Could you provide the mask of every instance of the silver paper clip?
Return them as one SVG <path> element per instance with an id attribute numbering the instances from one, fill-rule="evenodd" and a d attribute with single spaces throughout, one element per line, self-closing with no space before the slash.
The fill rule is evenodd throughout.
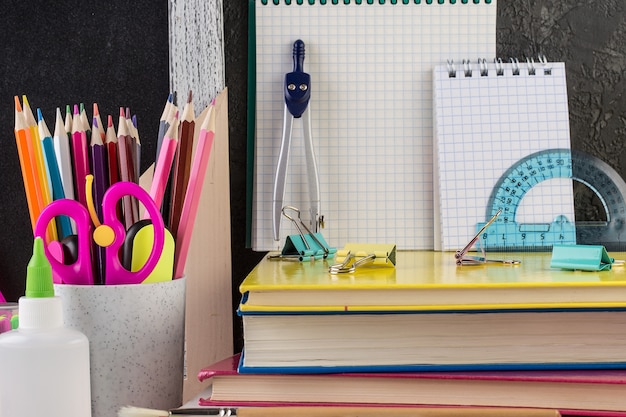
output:
<path id="1" fill-rule="evenodd" d="M 456 264 L 460 266 L 463 265 L 477 265 L 489 262 L 516 265 L 521 263 L 521 261 L 511 259 L 505 260 L 491 259 L 487 259 L 485 253 L 484 248 L 481 247 L 482 256 L 469 256 L 465 254 L 472 248 L 482 234 L 497 218 L 501 213 L 503 209 L 499 209 L 489 220 L 476 234 L 464 248 L 455 253 Z"/>
<path id="2" fill-rule="evenodd" d="M 373 262 L 376 258 L 376 254 L 369 254 L 365 256 L 358 259 L 349 251 L 343 262 L 329 266 L 329 272 L 332 274 L 346 273 L 350 273 L 355 272 L 357 268 L 366 264 Z"/>

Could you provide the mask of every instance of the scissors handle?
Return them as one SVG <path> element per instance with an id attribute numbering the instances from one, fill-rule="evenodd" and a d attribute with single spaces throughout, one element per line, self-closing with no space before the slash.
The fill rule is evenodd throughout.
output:
<path id="1" fill-rule="evenodd" d="M 91 222 L 87 209 L 77 201 L 68 199 L 59 199 L 48 205 L 43 209 L 37 221 L 35 228 L 35 237 L 40 237 L 45 240 L 46 232 L 49 222 L 53 221 L 57 216 L 68 216 L 73 219 L 76 224 L 78 237 L 78 256 L 74 263 L 67 265 L 65 264 L 52 254 L 48 246 L 52 242 L 48 242 L 44 247 L 45 253 L 52 266 L 53 276 L 54 281 L 58 283 L 81 285 L 89 285 L 94 284 L 94 272 L 92 267 L 91 254 Z"/>
<path id="2" fill-rule="evenodd" d="M 109 285 L 130 284 L 137 284 L 144 281 L 157 265 L 164 248 L 165 236 L 163 219 L 158 208 L 148 193 L 136 183 L 128 182 L 118 182 L 109 188 L 103 198 L 103 223 L 113 229 L 114 240 L 106 249 L 105 257 L 106 261 L 105 283 Z M 152 249 L 148 258 L 143 266 L 137 272 L 132 272 L 123 267 L 119 254 L 125 239 L 125 228 L 117 216 L 116 208 L 119 201 L 126 196 L 136 197 L 144 206 L 152 221 L 154 233 L 154 240 Z"/>

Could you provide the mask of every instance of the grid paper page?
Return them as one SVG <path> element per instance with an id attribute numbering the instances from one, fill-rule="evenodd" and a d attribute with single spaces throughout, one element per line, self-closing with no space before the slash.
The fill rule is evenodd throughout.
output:
<path id="1" fill-rule="evenodd" d="M 395 243 L 399 249 L 433 249 L 433 194 L 432 71 L 436 63 L 468 56 L 495 56 L 496 0 L 481 0 L 480 5 L 472 2 L 406 4 L 391 2 L 367 4 L 307 4 L 256 4 L 256 123 L 252 247 L 256 250 L 273 250 L 281 248 L 286 236 L 298 232 L 287 219 L 281 218 L 281 239 L 274 242 L 272 230 L 272 202 L 273 184 L 282 133 L 284 99 L 283 90 L 284 74 L 293 70 L 292 52 L 294 40 L 303 39 L 306 48 L 304 71 L 311 75 L 311 99 L 309 105 L 312 121 L 312 133 L 320 177 L 321 201 L 320 214 L 324 216 L 326 228 L 319 230 L 331 246 L 341 247 L 347 242 Z M 309 206 L 301 121 L 296 119 L 293 126 L 292 143 L 283 204 L 297 207 L 307 216 Z"/>
<path id="2" fill-rule="evenodd" d="M 456 77 L 450 77 L 448 65 L 437 65 L 434 71 L 434 93 L 436 181 L 435 192 L 439 194 L 440 216 L 435 228 L 441 240 L 434 245 L 437 250 L 458 250 L 464 247 L 476 233 L 477 223 L 486 221 L 491 212 L 488 208 L 492 191 L 500 178 L 523 158 L 536 152 L 548 149 L 571 149 L 565 68 L 564 63 L 547 63 L 545 68 L 551 68 L 551 74 L 547 74 L 542 65 L 535 64 L 535 75 L 529 75 L 529 64 L 502 64 L 503 74 L 497 77 L 495 63 L 487 64 L 488 76 L 481 76 L 476 59 L 472 64 L 471 76 L 466 76 L 463 67 L 456 64 Z M 531 188 L 520 201 L 514 221 L 520 224 L 550 224 L 558 215 L 565 215 L 570 222 L 574 223 L 574 211 L 572 179 L 549 177 Z M 513 75 L 513 67 L 519 68 L 519 75 Z"/>

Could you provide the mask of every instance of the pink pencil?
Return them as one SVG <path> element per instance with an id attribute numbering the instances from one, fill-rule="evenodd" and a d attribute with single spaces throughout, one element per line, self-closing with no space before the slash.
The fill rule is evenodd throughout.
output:
<path id="1" fill-rule="evenodd" d="M 168 181 L 178 143 L 178 115 L 176 115 L 164 137 L 161 146 L 158 159 L 156 164 L 150 191 L 150 195 L 154 201 L 157 207 L 161 207 L 164 196 L 165 189 Z M 149 215 L 145 211 L 143 218 L 149 218 Z"/>
<path id="2" fill-rule="evenodd" d="M 187 256 L 196 215 L 198 208 L 208 163 L 215 133 L 215 114 L 214 103 L 212 103 L 209 109 L 204 122 L 201 127 L 190 172 L 188 185 L 181 213 L 179 225 L 175 241 L 174 278 L 179 278 L 183 276 Z"/>
<path id="3" fill-rule="evenodd" d="M 89 166 L 88 148 L 87 139 L 87 134 L 83 126 L 83 122 L 80 115 L 79 106 L 75 104 L 74 109 L 74 113 L 72 121 L 72 149 L 75 187 L 75 195 L 78 196 L 78 201 L 86 207 L 87 207 L 86 193 L 85 187 L 86 183 L 85 177 L 90 173 Z"/>

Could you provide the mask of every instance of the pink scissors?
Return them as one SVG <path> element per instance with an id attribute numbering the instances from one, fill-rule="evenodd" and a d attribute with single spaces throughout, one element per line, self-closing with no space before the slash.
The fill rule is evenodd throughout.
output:
<path id="1" fill-rule="evenodd" d="M 67 216 L 73 219 L 76 224 L 78 239 L 78 250 L 77 259 L 71 264 L 67 265 L 50 251 L 56 242 L 49 242 L 45 247 L 45 252 L 52 266 L 55 282 L 68 284 L 87 285 L 94 284 L 94 268 L 92 262 L 92 249 L 94 240 L 98 246 L 105 247 L 105 272 L 104 283 L 108 285 L 137 284 L 145 280 L 156 266 L 163 251 L 165 235 L 163 220 L 159 210 L 147 192 L 137 184 L 130 182 L 117 182 L 106 191 L 102 201 L 103 222 L 94 229 L 88 209 L 78 201 L 67 199 L 55 200 L 43 209 L 35 226 L 35 235 L 45 239 L 48 224 L 58 216 Z M 132 272 L 123 267 L 119 255 L 120 249 L 124 243 L 126 234 L 124 226 L 117 217 L 117 204 L 125 196 L 136 197 L 144 206 L 152 221 L 154 232 L 154 240 L 151 252 L 145 264 L 137 272 Z"/>

